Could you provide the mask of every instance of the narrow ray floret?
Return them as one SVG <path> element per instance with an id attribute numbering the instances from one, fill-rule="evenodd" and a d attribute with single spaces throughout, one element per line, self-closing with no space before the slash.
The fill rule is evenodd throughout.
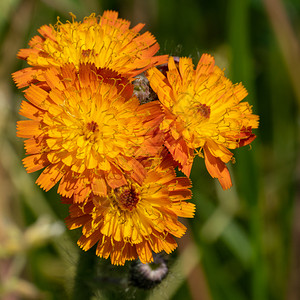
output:
<path id="1" fill-rule="evenodd" d="M 155 155 L 161 149 L 162 139 L 158 127 L 163 115 L 158 102 L 153 102 L 141 105 L 136 97 L 132 97 L 133 88 L 130 82 L 113 71 L 97 68 L 93 65 L 87 64 L 79 65 L 78 69 L 72 64 L 68 64 L 59 69 L 52 67 L 45 72 L 45 83 L 42 87 L 32 84 L 25 92 L 25 96 L 28 101 L 23 101 L 21 105 L 20 114 L 30 119 L 18 122 L 18 136 L 25 138 L 25 147 L 27 156 L 23 161 L 28 173 L 44 169 L 37 180 L 37 184 L 47 191 L 59 182 L 58 193 L 66 197 L 73 197 L 74 202 L 80 202 L 88 198 L 89 194 L 98 195 L 107 195 L 107 186 L 113 189 L 117 188 L 127 183 L 127 178 L 131 178 L 132 182 L 142 183 L 145 177 L 146 171 L 137 158 Z"/>
<path id="2" fill-rule="evenodd" d="M 163 107 L 165 117 L 160 127 L 165 133 L 165 144 L 173 157 L 179 164 L 183 172 L 189 177 L 196 152 L 199 156 L 204 156 L 206 167 L 211 176 L 218 179 L 223 189 L 231 188 L 232 182 L 226 163 L 233 159 L 233 153 L 228 149 L 234 149 L 251 143 L 255 138 L 252 129 L 258 128 L 258 116 L 252 113 L 252 109 L 248 102 L 241 102 L 248 94 L 242 84 L 234 84 L 224 76 L 224 72 L 219 67 L 215 66 L 214 58 L 207 54 L 203 54 L 195 70 L 191 58 L 180 58 L 177 65 L 171 56 L 168 62 L 168 69 L 165 75 L 156 68 L 152 68 L 146 72 L 151 86 L 156 93 Z"/>
<path id="3" fill-rule="evenodd" d="M 154 56 L 160 48 L 152 34 L 148 32 L 141 34 L 139 33 L 145 24 L 139 24 L 134 27 L 130 28 L 130 22 L 124 19 L 118 18 L 118 13 L 114 11 L 105 11 L 102 16 L 98 17 L 93 14 L 86 18 L 81 22 L 75 21 L 74 14 L 72 22 L 63 23 L 59 20 L 55 26 L 44 25 L 38 31 L 41 36 L 34 36 L 29 43 L 30 48 L 26 49 L 21 49 L 18 54 L 18 58 L 26 60 L 30 67 L 14 72 L 13 77 L 18 87 L 21 88 L 35 82 L 44 80 L 43 76 L 45 69 L 52 66 L 59 67 L 67 63 L 73 63 L 77 70 L 81 63 L 92 63 L 99 68 L 108 68 L 116 71 L 123 76 L 131 78 L 141 73 L 150 67 L 158 65 L 167 61 L 167 55 L 159 56 Z"/>
<path id="4" fill-rule="evenodd" d="M 162 251 L 170 254 L 177 246 L 174 237 L 180 238 L 186 232 L 186 227 L 178 221 L 178 217 L 192 218 L 194 215 L 195 205 L 186 201 L 191 198 L 191 184 L 189 179 L 185 177 L 177 177 L 172 166 L 173 160 L 165 156 L 161 164 L 154 164 L 148 168 L 147 175 L 141 184 L 135 183 L 129 177 L 126 184 L 116 189 L 109 188 L 107 196 L 98 196 L 91 194 L 88 200 L 81 203 L 75 203 L 70 199 L 65 199 L 65 203 L 72 203 L 69 209 L 70 214 L 65 221 L 69 229 L 82 228 L 82 235 L 78 241 L 78 245 L 84 250 L 88 250 L 97 243 L 96 254 L 101 257 L 111 259 L 112 264 L 124 265 L 126 261 L 139 258 L 142 263 L 153 262 L 153 252 L 158 253 Z"/>

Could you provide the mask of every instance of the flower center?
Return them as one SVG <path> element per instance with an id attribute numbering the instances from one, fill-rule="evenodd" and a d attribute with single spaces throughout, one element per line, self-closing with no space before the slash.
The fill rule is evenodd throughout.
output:
<path id="1" fill-rule="evenodd" d="M 97 134 L 95 133 L 99 132 L 99 128 L 98 124 L 94 121 L 92 121 L 87 123 L 83 132 L 85 140 L 96 141 Z"/>
<path id="2" fill-rule="evenodd" d="M 114 190 L 116 198 L 116 199 L 120 207 L 120 208 L 131 211 L 136 207 L 140 199 L 139 194 L 133 185 L 128 185 L 130 186 L 125 186 L 118 188 Z"/>
<path id="3" fill-rule="evenodd" d="M 96 122 L 92 121 L 88 123 L 87 122 L 86 128 L 87 126 L 87 130 L 92 132 L 95 133 L 97 131 L 99 131 L 98 124 Z"/>
<path id="4" fill-rule="evenodd" d="M 201 116 L 207 119 L 210 117 L 210 111 L 211 113 L 210 107 L 205 104 L 201 104 L 200 102 L 200 104 L 196 106 L 197 112 L 201 114 Z"/>
<path id="5" fill-rule="evenodd" d="M 86 49 L 88 50 L 82 50 L 81 53 L 83 57 L 87 58 L 92 54 L 94 54 L 94 50 L 90 49 Z"/>

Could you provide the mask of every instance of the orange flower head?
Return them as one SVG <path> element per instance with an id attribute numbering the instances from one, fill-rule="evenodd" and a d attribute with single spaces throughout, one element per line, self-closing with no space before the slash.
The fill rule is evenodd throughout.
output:
<path id="1" fill-rule="evenodd" d="M 37 184 L 47 191 L 59 182 L 58 191 L 62 196 L 73 197 L 74 201 L 80 202 L 87 198 L 92 191 L 94 195 L 107 195 L 107 185 L 114 189 L 127 183 L 125 175 L 135 181 L 141 183 L 144 179 L 146 171 L 137 158 L 155 155 L 161 149 L 162 141 L 158 128 L 162 115 L 159 104 L 153 102 L 140 106 L 138 99 L 132 96 L 132 84 L 126 79 L 109 70 L 95 68 L 93 65 L 79 65 L 79 70 L 72 64 L 68 64 L 59 69 L 53 67 L 48 69 L 44 75 L 47 85 L 39 86 L 33 84 L 24 92 L 27 100 L 22 102 L 20 114 L 30 119 L 18 122 L 18 136 L 26 138 L 25 145 L 27 157 L 22 160 L 28 172 L 32 172 L 45 168 L 37 180 Z"/>
<path id="2" fill-rule="evenodd" d="M 106 196 L 97 196 L 91 194 L 89 199 L 82 203 L 73 203 L 67 198 L 67 202 L 71 203 L 69 210 L 70 214 L 66 219 L 66 223 L 69 229 L 82 228 L 82 235 L 78 241 L 78 245 L 84 250 L 88 250 L 97 243 L 96 254 L 101 257 L 106 258 L 110 257 L 112 264 L 123 265 L 127 261 L 139 258 L 143 264 L 153 261 L 152 251 L 156 253 L 163 251 L 170 253 L 178 246 L 173 237 L 180 237 L 186 232 L 186 227 L 178 221 L 178 217 L 193 217 L 195 208 L 194 204 L 185 201 L 191 197 L 190 180 L 185 177 L 176 178 L 175 170 L 165 158 L 163 163 L 155 167 L 150 167 L 142 184 L 138 184 L 129 179 L 125 185 L 115 189 L 110 188 Z"/>
<path id="3" fill-rule="evenodd" d="M 206 167 L 211 176 L 218 179 L 223 189 L 230 188 L 232 184 L 229 172 L 225 164 L 233 158 L 233 153 L 227 149 L 234 149 L 248 144 L 256 138 L 251 129 L 258 127 L 258 116 L 252 114 L 251 106 L 246 102 L 240 102 L 246 97 L 247 92 L 241 84 L 234 85 L 231 81 L 224 76 L 224 72 L 216 66 L 213 57 L 207 54 L 203 54 L 195 70 L 191 58 L 180 58 L 177 66 L 172 57 L 169 58 L 168 69 L 166 76 L 154 67 L 147 71 L 151 87 L 156 93 L 164 108 L 165 116 L 160 128 L 165 132 L 165 144 L 175 160 L 179 163 L 183 172 L 189 177 L 195 153 L 204 156 Z"/>
<path id="4" fill-rule="evenodd" d="M 18 54 L 18 58 L 26 60 L 28 64 L 32 66 L 16 72 L 12 75 L 19 88 L 29 85 L 32 82 L 39 80 L 45 69 L 52 66 L 59 67 L 67 63 L 73 63 L 78 70 L 80 63 L 93 63 L 99 68 L 108 68 L 116 71 L 126 77 L 132 77 L 153 66 L 167 62 L 167 55 L 161 56 L 154 56 L 160 48 L 154 37 L 148 32 L 141 34 L 138 32 L 143 28 L 144 24 L 139 24 L 130 29 L 130 22 L 124 19 L 118 18 L 118 13 L 114 11 L 105 11 L 102 16 L 98 17 L 92 14 L 81 22 L 76 22 L 74 14 L 72 22 L 61 23 L 59 20 L 55 26 L 44 25 L 38 30 L 41 36 L 34 36 L 29 43 L 30 49 L 21 49 Z"/>

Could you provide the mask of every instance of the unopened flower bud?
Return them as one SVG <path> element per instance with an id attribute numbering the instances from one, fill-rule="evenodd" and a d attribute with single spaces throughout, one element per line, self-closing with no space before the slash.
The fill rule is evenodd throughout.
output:
<path id="1" fill-rule="evenodd" d="M 130 284 L 139 288 L 147 290 L 153 288 L 162 282 L 163 279 L 167 276 L 168 272 L 168 267 L 166 261 L 162 256 L 158 255 L 154 255 L 154 262 L 144 264 L 140 262 L 140 260 L 135 261 L 131 266 L 130 273 Z"/>
<path id="2" fill-rule="evenodd" d="M 149 82 L 145 75 L 143 74 L 141 74 L 137 76 L 133 83 L 134 87 L 134 91 L 133 93 L 139 100 L 141 104 L 147 103 L 152 101 L 157 100 L 158 97 L 157 96 L 152 89 L 149 84 Z"/>

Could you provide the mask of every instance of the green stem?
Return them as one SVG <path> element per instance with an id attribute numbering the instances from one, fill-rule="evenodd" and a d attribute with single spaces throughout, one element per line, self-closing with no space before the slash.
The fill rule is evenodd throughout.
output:
<path id="1" fill-rule="evenodd" d="M 94 291 L 93 293 L 92 283 L 95 277 L 96 261 L 97 257 L 95 253 L 94 248 L 93 248 L 88 251 L 81 251 L 79 257 L 77 265 L 77 269 L 75 278 L 73 291 L 73 295 L 72 300 L 88 300 L 92 298 Z"/>

